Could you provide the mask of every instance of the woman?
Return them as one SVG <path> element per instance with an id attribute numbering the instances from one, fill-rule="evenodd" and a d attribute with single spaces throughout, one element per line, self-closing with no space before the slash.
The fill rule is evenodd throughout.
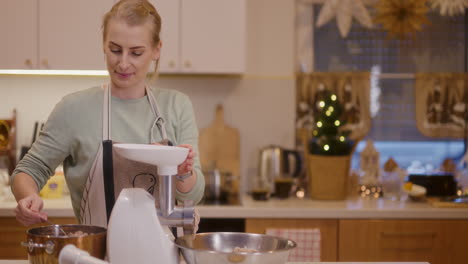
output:
<path id="1" fill-rule="evenodd" d="M 81 223 L 106 226 L 108 218 L 104 198 L 103 183 L 107 173 L 104 167 L 113 166 L 113 178 L 118 183 L 124 177 L 128 177 L 133 186 L 145 188 L 156 197 L 155 178 L 155 168 L 123 159 L 112 151 L 112 142 L 139 143 L 169 143 L 190 149 L 187 159 L 178 168 L 178 174 L 176 182 L 176 199 L 181 200 L 192 200 L 196 203 L 201 199 L 204 189 L 204 180 L 196 153 L 198 141 L 198 132 L 191 103 L 188 97 L 176 91 L 152 88 L 145 81 L 151 62 L 156 64 L 156 72 L 162 45 L 159 36 L 161 28 L 161 19 L 155 8 L 146 0 L 120 0 L 103 18 L 103 48 L 111 83 L 65 96 L 56 106 L 50 115 L 39 137 L 30 150 L 18 164 L 11 178 L 13 192 L 18 203 L 15 211 L 17 220 L 26 226 L 47 220 L 47 215 L 42 212 L 43 202 L 38 193 L 59 164 L 63 162 L 66 180 L 69 187 L 74 211 Z"/>

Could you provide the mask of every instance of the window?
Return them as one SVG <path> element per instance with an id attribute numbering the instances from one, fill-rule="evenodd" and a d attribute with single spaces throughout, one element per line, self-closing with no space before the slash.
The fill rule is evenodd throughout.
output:
<path id="1" fill-rule="evenodd" d="M 355 20 L 347 38 L 342 39 L 334 20 L 319 28 L 315 28 L 313 34 L 314 71 L 322 72 L 333 71 L 376 71 L 381 72 L 380 77 L 371 86 L 372 114 L 372 127 L 366 138 L 376 141 L 376 147 L 381 154 L 381 164 L 391 156 L 404 168 L 408 167 L 411 161 L 417 160 L 438 167 L 445 158 L 460 159 L 464 152 L 464 139 L 436 138 L 426 137 L 419 132 L 416 126 L 415 114 L 414 73 L 419 72 L 463 72 L 467 71 L 466 37 L 466 24 L 467 18 L 463 16 L 451 17 L 443 17 L 434 12 L 428 15 L 432 25 L 427 26 L 413 38 L 401 41 L 387 38 L 387 33 L 377 30 L 369 30 L 357 24 Z M 357 159 L 365 144 L 365 139 L 357 147 L 353 161 L 353 168 L 359 167 Z M 318 17 L 321 6 L 314 4 L 314 18 Z"/>

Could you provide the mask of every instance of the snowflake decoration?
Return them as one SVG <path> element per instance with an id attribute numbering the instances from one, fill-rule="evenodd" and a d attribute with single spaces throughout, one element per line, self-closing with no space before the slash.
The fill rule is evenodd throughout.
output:
<path id="1" fill-rule="evenodd" d="M 336 16 L 337 23 L 340 33 L 343 38 L 347 37 L 348 34 L 351 28 L 352 18 L 354 17 L 359 23 L 367 28 L 372 28 L 372 20 L 370 16 L 368 11 L 362 2 L 362 0 L 327 0 L 324 4 L 319 14 L 317 21 L 317 27 L 320 27 L 329 22 L 332 18 Z"/>
<path id="2" fill-rule="evenodd" d="M 468 0 L 431 0 L 431 7 L 434 9 L 440 9 L 440 14 L 443 16 L 452 16 L 462 14 L 466 13 L 464 9 L 468 7 Z"/>

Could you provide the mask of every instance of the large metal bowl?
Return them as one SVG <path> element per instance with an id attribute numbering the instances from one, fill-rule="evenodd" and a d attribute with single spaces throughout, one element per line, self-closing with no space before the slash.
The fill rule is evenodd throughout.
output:
<path id="1" fill-rule="evenodd" d="M 187 235 L 177 238 L 175 242 L 180 249 L 184 258 L 188 264 L 215 263 L 219 264 L 226 263 L 241 263 L 245 264 L 256 263 L 283 264 L 287 262 L 290 250 L 296 247 L 296 243 L 294 241 L 279 237 L 258 234 L 227 232 L 215 232 L 211 233 L 201 233 L 194 235 Z M 248 250 L 238 250 L 239 248 Z"/>

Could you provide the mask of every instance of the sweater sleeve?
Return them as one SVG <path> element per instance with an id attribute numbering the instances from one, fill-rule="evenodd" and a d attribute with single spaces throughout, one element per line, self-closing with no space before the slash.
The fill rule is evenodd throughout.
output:
<path id="1" fill-rule="evenodd" d="M 15 177 L 19 172 L 23 172 L 32 176 L 40 191 L 50 177 L 50 176 L 54 174 L 56 167 L 70 154 L 70 131 L 68 131 L 70 127 L 67 123 L 71 117 L 67 115 L 68 109 L 64 98 L 57 104 L 49 116 L 45 124 L 38 137 L 26 155 L 20 160 L 11 176 L 11 182 L 13 182 Z"/>
<path id="2" fill-rule="evenodd" d="M 199 203 L 203 196 L 205 187 L 205 181 L 200 164 L 198 148 L 198 129 L 196 122 L 192 104 L 188 96 L 180 93 L 175 102 L 176 113 L 177 123 L 178 124 L 175 128 L 177 144 L 191 144 L 196 155 L 193 168 L 197 176 L 196 183 L 190 192 L 184 193 L 177 191 L 177 199 L 182 201 L 185 200 L 193 200 L 195 204 Z"/>

